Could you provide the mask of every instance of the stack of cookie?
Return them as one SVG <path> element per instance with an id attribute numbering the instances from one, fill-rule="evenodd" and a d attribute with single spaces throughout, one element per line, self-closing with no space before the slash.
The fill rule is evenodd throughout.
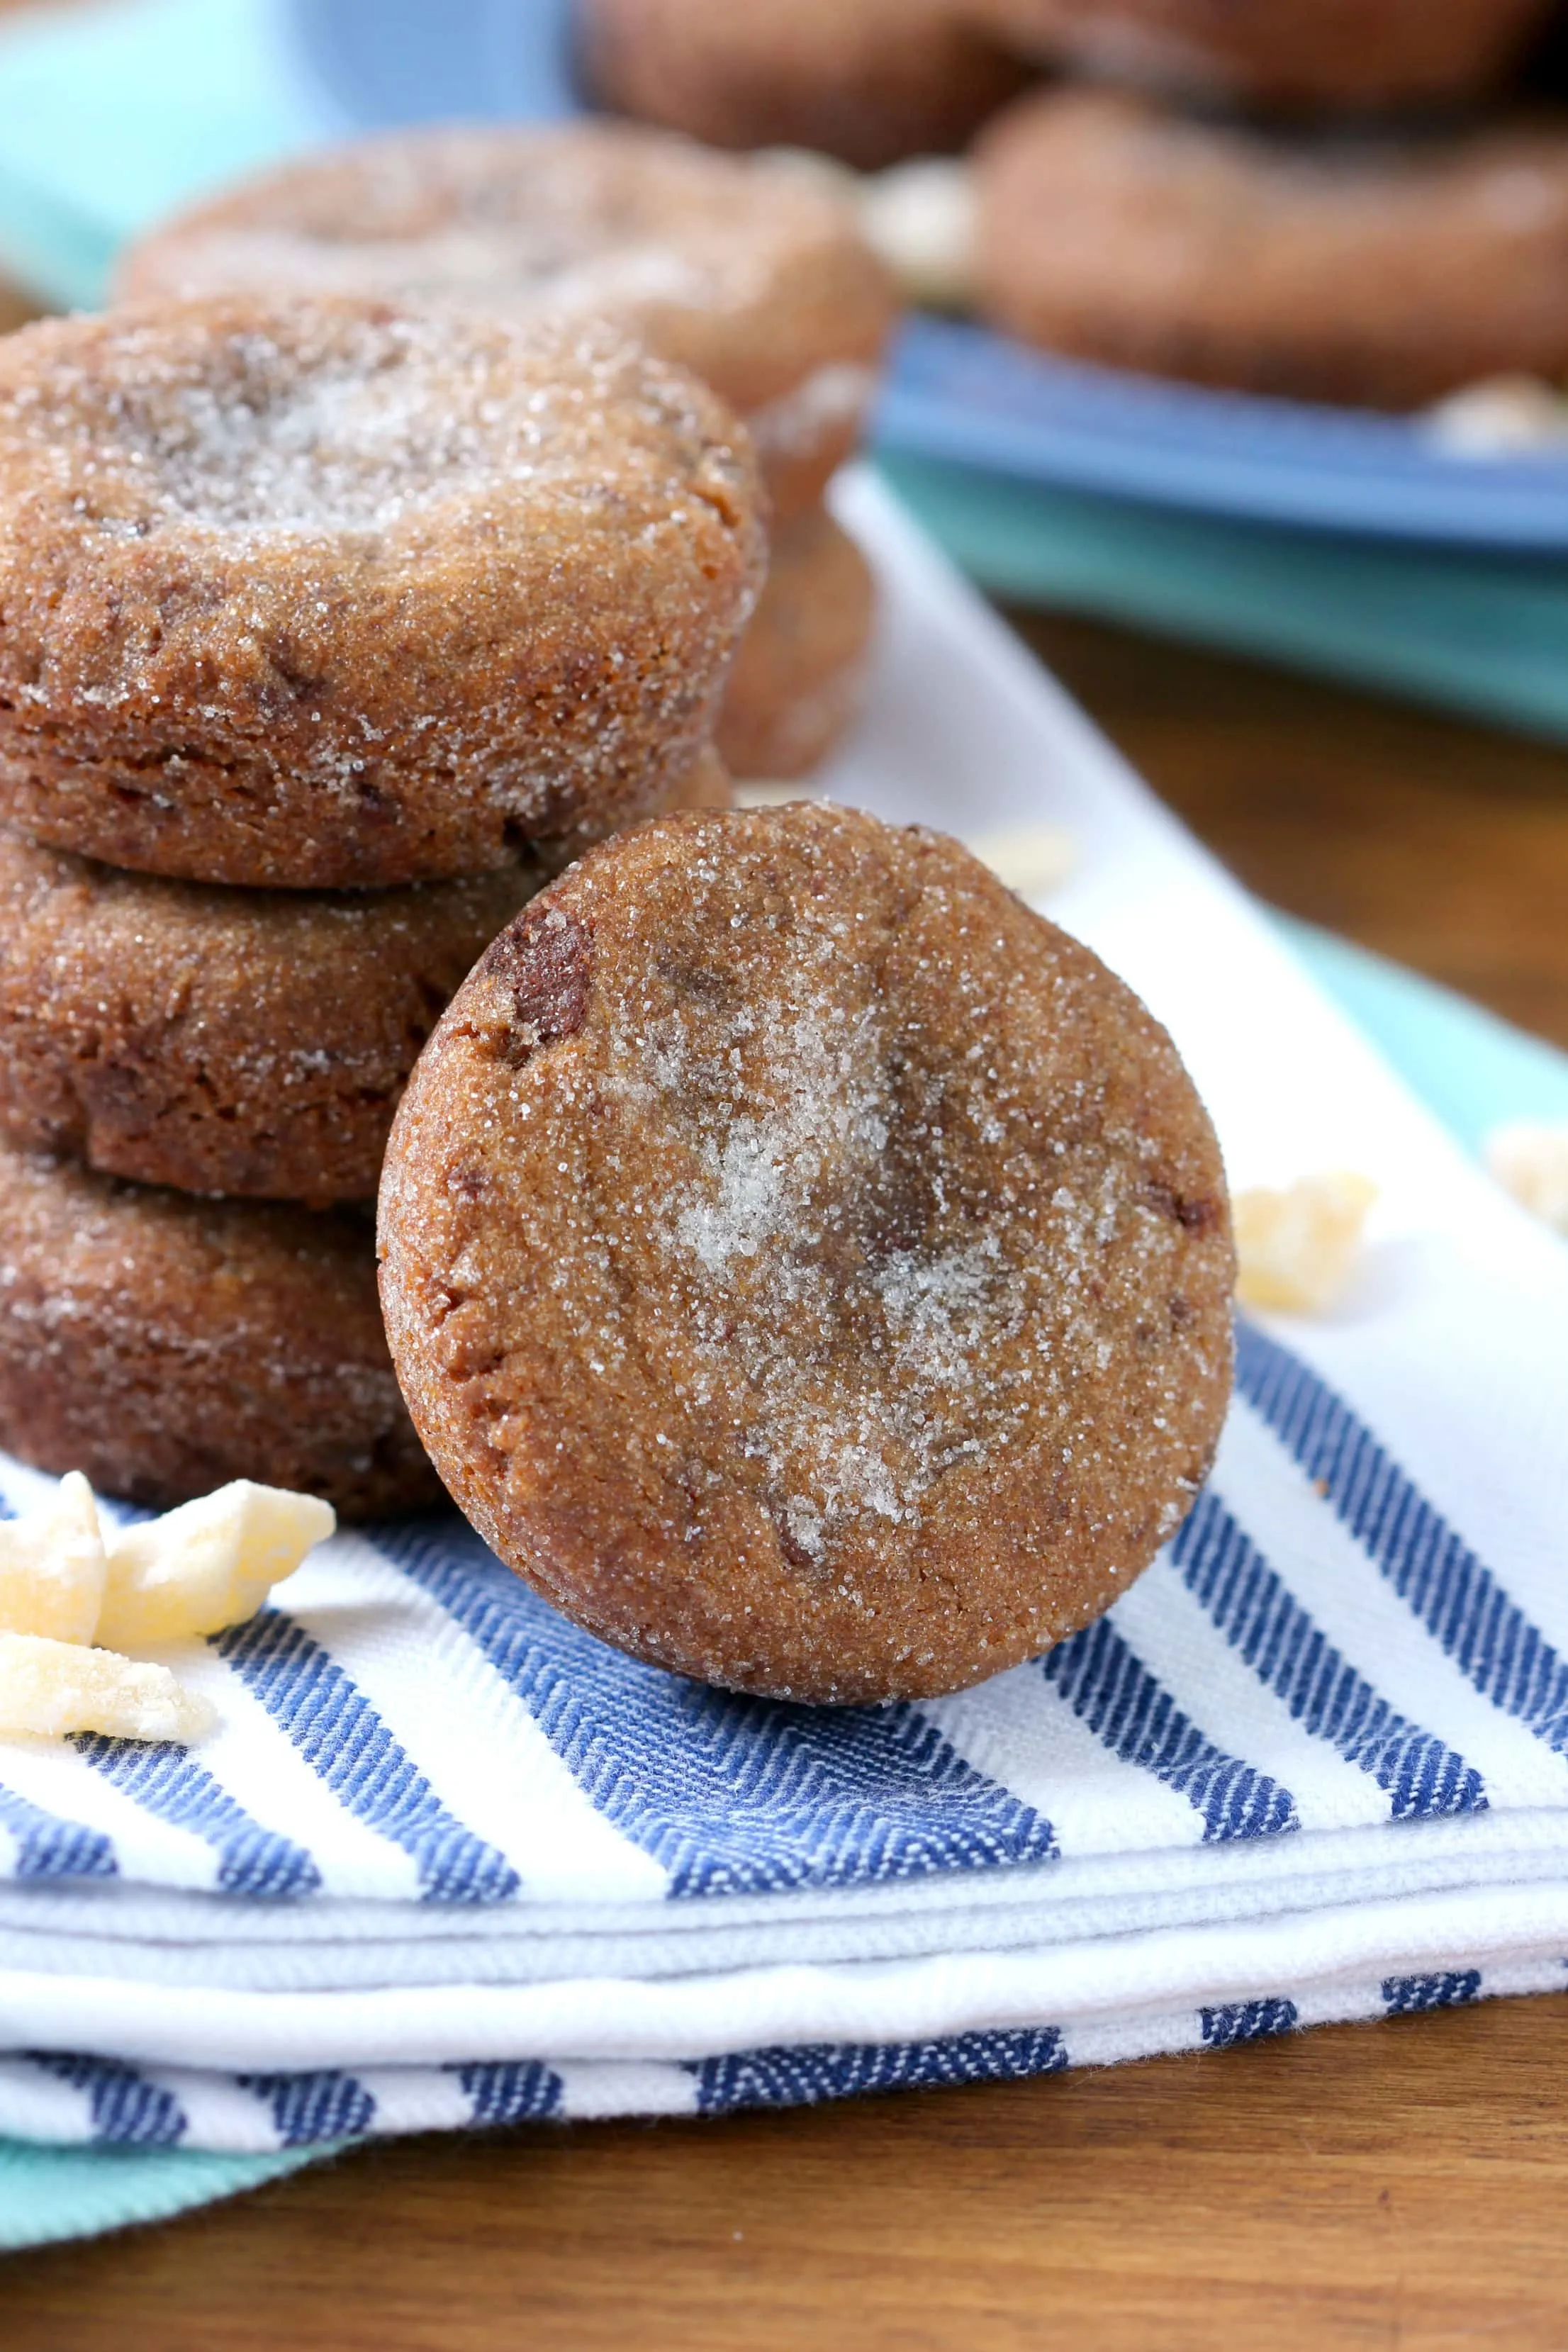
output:
<path id="1" fill-rule="evenodd" d="M 0 344 L 0 1445 L 47 1469 L 80 1468 L 103 1490 L 163 1506 L 238 1475 L 315 1492 L 358 1517 L 420 1507 L 440 1492 L 398 1397 L 376 1305 L 371 1198 L 396 1098 L 421 1044 L 466 970 L 543 878 L 587 844 L 700 784 L 726 668 L 759 591 L 765 556 L 756 469 L 731 415 L 701 384 L 606 326 L 441 315 L 369 299 L 279 301 L 245 295 L 39 324 Z"/>
<path id="2" fill-rule="evenodd" d="M 153 234 L 127 256 L 120 283 L 127 297 L 322 290 L 449 303 L 508 318 L 604 315 L 703 378 L 743 417 L 756 448 L 775 523 L 771 574 L 721 718 L 717 747 L 737 775 L 795 777 L 817 761 L 842 732 L 855 709 L 872 628 L 872 587 L 865 561 L 823 507 L 829 477 L 860 443 L 894 310 L 890 286 L 833 177 L 797 160 L 720 154 L 664 133 L 621 124 L 586 122 L 542 131 L 470 127 L 398 134 L 309 158 L 196 207 Z"/>

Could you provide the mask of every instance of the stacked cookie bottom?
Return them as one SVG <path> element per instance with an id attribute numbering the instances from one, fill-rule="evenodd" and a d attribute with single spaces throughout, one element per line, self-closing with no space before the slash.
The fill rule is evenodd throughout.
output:
<path id="1" fill-rule="evenodd" d="M 0 1446 L 53 1472 L 78 1467 L 101 1490 L 162 1507 L 240 1475 L 324 1496 L 347 1517 L 378 1517 L 434 1505 L 442 1492 L 411 1426 L 389 1361 L 376 1296 L 373 1201 L 392 1114 L 426 1035 L 474 961 L 547 876 L 537 861 L 472 877 L 382 889 L 309 891 L 205 885 L 123 871 L 0 830 Z M 728 778 L 710 756 L 676 797 L 693 805 L 723 805 Z"/>

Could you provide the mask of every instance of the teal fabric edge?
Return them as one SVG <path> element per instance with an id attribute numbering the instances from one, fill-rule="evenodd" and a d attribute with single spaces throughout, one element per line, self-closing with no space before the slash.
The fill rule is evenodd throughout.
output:
<path id="1" fill-rule="evenodd" d="M 245 2156 L 169 2149 L 72 2147 L 0 2139 L 0 2252 L 85 2237 L 153 2221 L 237 2194 L 340 2152 L 337 2147 Z"/>
<path id="2" fill-rule="evenodd" d="M 1042 486 L 882 449 L 877 458 L 885 478 L 952 557 L 989 592 L 1016 601 L 1058 606 L 1198 643 L 1248 653 L 1372 688 L 1402 692 L 1490 722 L 1568 740 L 1568 566 L 1465 552 L 1451 555 L 1257 526 Z"/>

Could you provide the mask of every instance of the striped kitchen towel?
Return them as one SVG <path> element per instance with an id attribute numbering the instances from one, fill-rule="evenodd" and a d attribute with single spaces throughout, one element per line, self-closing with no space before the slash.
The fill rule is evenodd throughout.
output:
<path id="1" fill-rule="evenodd" d="M 255 1622 L 168 1658 L 217 1706 L 219 1730 L 195 1752 L 89 1738 L 0 1750 L 0 2135 L 258 2152 L 531 2116 L 709 2112 L 904 2084 L 969 2080 L 1235 2042 L 1294 2026 L 1568 1983 L 1568 1251 L 1513 1209 L 1426 1117 L 1253 911 L 864 477 L 845 484 L 842 509 L 878 562 L 888 606 L 868 722 L 829 779 L 837 796 L 971 836 L 1043 819 L 1071 834 L 1078 863 L 1049 909 L 1099 949 L 1169 1024 L 1214 1111 L 1237 1183 L 1356 1167 L 1381 1187 L 1369 1246 L 1353 1291 L 1330 1317 L 1240 1327 L 1237 1393 L 1211 1484 L 1174 1542 L 1103 1622 L 977 1690 L 924 1705 L 835 1712 L 737 1699 L 626 1660 L 564 1622 L 501 1570 L 456 1517 L 341 1536 L 309 1560 Z M 22 1508 L 45 1482 L 0 1463 L 0 1495 Z"/>

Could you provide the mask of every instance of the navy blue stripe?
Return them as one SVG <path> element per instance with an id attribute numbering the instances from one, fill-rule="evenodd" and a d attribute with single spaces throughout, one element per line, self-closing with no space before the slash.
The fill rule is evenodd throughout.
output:
<path id="1" fill-rule="evenodd" d="M 306 1849 L 258 1822 L 184 1748 L 169 1743 L 150 1744 L 82 1733 L 70 1742 L 116 1788 L 159 1819 L 194 1832 L 215 1849 L 219 1858 L 217 1885 L 223 1892 L 259 1897 L 295 1897 L 319 1889 L 321 1874 Z"/>
<path id="2" fill-rule="evenodd" d="M 1175 1538 L 1170 1552 L 1187 1586 L 1239 1654 L 1309 1732 L 1330 1742 L 1346 1760 L 1367 1773 L 1389 1794 L 1394 1820 L 1485 1811 L 1487 1801 L 1480 1774 L 1446 1743 L 1397 1713 L 1329 1642 L 1211 1488 L 1204 1493 Z"/>
<path id="3" fill-rule="evenodd" d="M 1121 1759 L 1148 1770 L 1187 1799 L 1205 1822 L 1204 1841 L 1214 1842 L 1291 1832 L 1300 1827 L 1290 1791 L 1255 1768 L 1216 1747 L 1181 1710 L 1108 1620 L 1102 1619 L 1058 1645 L 1040 1661 L 1042 1672 L 1102 1743 Z"/>
<path id="4" fill-rule="evenodd" d="M 939 2041 L 891 2045 L 817 2045 L 764 2048 L 688 2063 L 697 2083 L 699 2113 L 716 2114 L 743 2107 L 799 2105 L 863 2093 L 1013 2079 L 1060 2070 L 1067 2064 L 1066 2044 L 1058 2028 L 967 2032 Z"/>
<path id="5" fill-rule="evenodd" d="M 186 2132 L 187 2119 L 177 2099 L 167 2089 L 149 2082 L 132 2067 L 116 2061 L 75 2053 L 26 2053 L 33 2065 L 88 2095 L 96 2140 L 120 2146 L 168 2147 L 175 2145 Z"/>
<path id="6" fill-rule="evenodd" d="M 1472 2002 L 1479 1996 L 1481 1980 L 1479 1969 L 1384 1979 L 1381 1995 L 1389 2014 L 1418 2013 L 1433 2009 Z"/>
<path id="7" fill-rule="evenodd" d="M 517 1894 L 521 1881 L 505 1856 L 467 1829 L 446 1809 L 415 1763 L 342 1669 L 303 1627 L 280 1610 L 266 1609 L 250 1621 L 210 1637 L 212 1645 L 237 1672 L 338 1801 L 359 1821 L 396 1844 L 415 1860 L 426 1900 L 452 1903 L 491 1902 Z"/>
<path id="8" fill-rule="evenodd" d="M 1237 1386 L 1320 1490 L 1389 1582 L 1477 1690 L 1557 1753 L 1568 1752 L 1568 1665 L 1345 1402 L 1299 1360 L 1244 1320 L 1237 1333 Z"/>
<path id="9" fill-rule="evenodd" d="M 1273 1998 L 1202 2008 L 1199 2015 L 1205 2044 L 1220 2048 L 1290 2031 L 1299 2024 L 1297 2006 L 1289 1999 Z"/>
<path id="10" fill-rule="evenodd" d="M 284 2147 L 300 2147 L 361 2136 L 369 2131 L 376 2109 L 374 2095 L 351 2074 L 333 2070 L 307 2073 L 240 2074 L 235 2078 L 241 2087 L 261 2098 L 270 2110 L 276 2130 Z"/>
<path id="11" fill-rule="evenodd" d="M 853 1884 L 1055 1859 L 1051 1825 L 958 1756 L 941 1733 L 911 1708 L 822 1710 L 740 1698 L 640 1664 L 603 1644 L 551 1610 L 498 1562 L 471 1532 L 441 1524 L 438 1534 L 415 1528 L 377 1530 L 376 1546 L 447 1608 L 527 1706 L 592 1803 L 623 1833 L 668 1868 L 676 1896 Z"/>
<path id="12" fill-rule="evenodd" d="M 16 1840 L 16 1877 L 19 1880 L 78 1877 L 110 1878 L 119 1874 L 111 1841 L 105 1832 L 44 1810 L 4 1785 L 0 1785 L 0 1819 Z"/>
<path id="13" fill-rule="evenodd" d="M 539 2062 L 470 2062 L 454 2065 L 447 2070 L 457 2074 L 472 2105 L 474 2126 L 480 2127 L 555 2117 L 561 2115 L 563 2091 L 562 2080 L 552 2069 Z"/>

